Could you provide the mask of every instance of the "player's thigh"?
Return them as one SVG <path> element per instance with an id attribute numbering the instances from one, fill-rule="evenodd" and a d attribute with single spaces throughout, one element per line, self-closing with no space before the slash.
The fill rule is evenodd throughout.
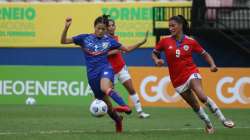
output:
<path id="1" fill-rule="evenodd" d="M 102 92 L 105 92 L 111 88 L 113 88 L 113 84 L 111 80 L 107 78 L 102 78 L 101 81 L 101 88 Z"/>
<path id="2" fill-rule="evenodd" d="M 106 70 L 105 68 L 101 74 L 101 90 L 104 92 L 106 92 L 108 89 L 113 88 L 114 77 L 114 73 L 112 69 L 110 68 L 106 68 Z"/>
<path id="3" fill-rule="evenodd" d="M 184 92 L 180 94 L 183 99 L 195 110 L 199 110 L 200 106 L 196 98 L 190 89 L 188 90 L 187 90 Z"/>
<path id="4" fill-rule="evenodd" d="M 190 84 L 192 79 L 201 79 L 201 77 L 199 73 L 194 73 L 190 75 L 188 79 L 189 80 L 184 81 L 186 82 L 181 85 L 175 88 L 176 92 L 180 94 L 186 91 L 187 90 L 191 89 Z"/>
<path id="5" fill-rule="evenodd" d="M 190 88 L 194 91 L 196 95 L 199 99 L 200 101 L 204 103 L 205 102 L 207 101 L 207 97 L 203 89 L 201 79 L 192 79 L 190 82 Z"/>
<path id="6" fill-rule="evenodd" d="M 128 70 L 127 66 L 124 66 L 120 71 L 120 72 L 116 74 L 117 77 L 120 82 L 122 83 L 126 82 L 126 81 L 131 79 L 131 77 Z"/>

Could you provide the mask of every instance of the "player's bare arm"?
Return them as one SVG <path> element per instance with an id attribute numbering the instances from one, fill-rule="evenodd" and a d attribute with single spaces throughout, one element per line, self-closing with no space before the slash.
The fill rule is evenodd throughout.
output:
<path id="1" fill-rule="evenodd" d="M 122 51 L 118 49 L 113 49 L 115 50 L 110 50 L 108 53 L 109 57 L 111 55 L 114 55 L 118 53 L 122 52 Z"/>
<path id="2" fill-rule="evenodd" d="M 146 31 L 145 36 L 145 38 L 140 42 L 130 46 L 124 46 L 120 47 L 121 50 L 125 52 L 129 52 L 141 46 L 147 42 L 148 35 L 148 31 Z"/>
<path id="3" fill-rule="evenodd" d="M 65 24 L 61 37 L 61 44 L 69 44 L 73 43 L 73 41 L 72 37 L 67 37 L 67 33 L 70 26 L 72 22 L 72 18 L 71 17 L 67 17 L 65 20 Z"/>
<path id="4" fill-rule="evenodd" d="M 130 46 L 125 47 L 127 46 L 122 46 L 120 50 L 116 49 L 112 50 L 108 52 L 108 55 L 112 55 L 122 52 L 129 52 L 141 46 L 147 42 L 148 34 L 148 30 L 145 34 L 145 36 L 144 40 L 143 40 L 140 42 Z"/>
<path id="5" fill-rule="evenodd" d="M 213 58 L 212 57 L 208 52 L 204 52 L 202 55 L 203 57 L 207 62 L 210 66 L 210 71 L 213 72 L 217 72 L 218 70 L 218 69 L 215 63 Z"/>

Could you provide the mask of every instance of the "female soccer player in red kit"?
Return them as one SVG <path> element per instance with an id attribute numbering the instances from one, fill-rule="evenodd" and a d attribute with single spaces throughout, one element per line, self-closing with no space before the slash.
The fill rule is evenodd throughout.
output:
<path id="1" fill-rule="evenodd" d="M 110 53 L 110 55 L 108 57 L 109 62 L 110 62 L 115 73 L 115 77 L 122 83 L 129 93 L 130 95 L 130 97 L 140 118 L 147 118 L 151 115 L 144 112 L 143 112 L 141 104 L 138 96 L 136 93 L 132 83 L 131 77 L 128 71 L 124 60 L 120 51 L 112 51 L 115 53 Z M 116 28 L 115 21 L 111 19 L 109 19 L 108 28 L 108 34 L 112 36 L 114 39 L 118 41 L 118 36 L 115 36 L 115 32 Z"/>
<path id="2" fill-rule="evenodd" d="M 181 96 L 193 109 L 197 114 L 201 120 L 205 122 L 205 129 L 207 133 L 214 133 L 214 129 L 212 124 L 208 116 L 203 109 L 199 104 L 195 96 L 196 95 L 200 101 L 206 105 L 210 110 L 222 123 L 226 127 L 230 128 L 234 127 L 234 122 L 225 118 L 221 111 L 213 100 L 209 97 L 205 95 L 202 85 L 201 81 L 201 77 L 197 68 L 192 59 L 192 52 L 197 53 L 201 55 L 207 61 L 210 66 L 211 72 L 215 72 L 218 70 L 216 66 L 212 57 L 201 47 L 197 41 L 184 34 L 188 31 L 188 24 L 186 20 L 183 16 L 179 15 L 178 16 L 174 16 L 170 18 L 169 23 L 169 27 L 171 35 L 163 39 L 158 43 L 153 51 L 152 56 L 154 61 L 157 66 L 161 66 L 164 64 L 164 60 L 160 58 L 160 52 L 164 51 L 168 65 L 171 81 L 173 85 L 176 90 Z M 191 92 L 194 91 L 195 95 Z"/>

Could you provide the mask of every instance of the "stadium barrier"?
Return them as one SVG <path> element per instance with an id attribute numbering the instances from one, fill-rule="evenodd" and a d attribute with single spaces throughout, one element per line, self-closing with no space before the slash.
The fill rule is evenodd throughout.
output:
<path id="1" fill-rule="evenodd" d="M 27 97 L 34 97 L 37 101 L 38 104 L 65 104 L 84 105 L 88 105 L 93 98 L 92 96 L 92 92 L 88 84 L 86 76 L 86 69 L 83 67 L 74 66 L 69 67 L 65 66 L 12 66 L 1 66 L 0 69 L 0 104 L 24 104 Z"/>
<path id="2" fill-rule="evenodd" d="M 0 104 L 24 104 L 25 99 L 30 96 L 36 98 L 38 104 L 60 104 L 83 105 L 88 105 L 93 98 L 92 92 L 87 82 L 85 67 L 50 66 L 46 67 L 32 66 L 0 66 Z M 217 73 L 211 73 L 208 68 L 200 68 L 200 71 L 203 78 L 203 86 L 206 93 L 209 96 L 222 108 L 250 108 L 250 72 L 248 68 L 220 68 Z M 130 67 L 129 70 L 132 76 L 134 86 L 141 99 L 143 106 L 162 107 L 187 107 L 187 105 L 174 90 L 171 84 L 167 68 L 139 67 Z M 127 92 L 119 83 L 116 88 L 126 100 L 129 98 Z"/>
<path id="3" fill-rule="evenodd" d="M 202 76 L 203 80 L 202 79 L 204 89 L 206 94 L 212 98 L 217 104 L 219 106 L 223 108 L 250 108 L 250 72 L 248 68 L 220 68 L 218 72 L 214 73 L 210 72 L 209 68 L 200 68 L 200 72 Z M 136 89 L 140 96 L 142 104 L 145 106 L 170 107 L 187 107 L 187 105 L 175 91 L 172 86 L 167 68 L 133 67 L 129 69 L 132 76 L 134 85 Z"/>

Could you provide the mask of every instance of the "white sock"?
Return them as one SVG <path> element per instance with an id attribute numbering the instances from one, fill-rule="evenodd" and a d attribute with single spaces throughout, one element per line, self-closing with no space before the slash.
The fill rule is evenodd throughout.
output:
<path id="1" fill-rule="evenodd" d="M 225 122 L 225 118 L 221 111 L 213 100 L 209 97 L 208 96 L 207 101 L 205 104 L 210 110 L 219 120 L 223 122 L 224 120 Z"/>
<path id="2" fill-rule="evenodd" d="M 202 107 L 200 107 L 199 111 L 196 112 L 196 113 L 201 120 L 207 125 L 211 126 L 212 128 L 212 124 L 208 116 Z"/>
<path id="3" fill-rule="evenodd" d="M 138 113 L 141 112 L 142 112 L 142 108 L 138 95 L 135 93 L 134 95 L 130 95 L 130 97 L 134 105 L 136 110 Z"/>

